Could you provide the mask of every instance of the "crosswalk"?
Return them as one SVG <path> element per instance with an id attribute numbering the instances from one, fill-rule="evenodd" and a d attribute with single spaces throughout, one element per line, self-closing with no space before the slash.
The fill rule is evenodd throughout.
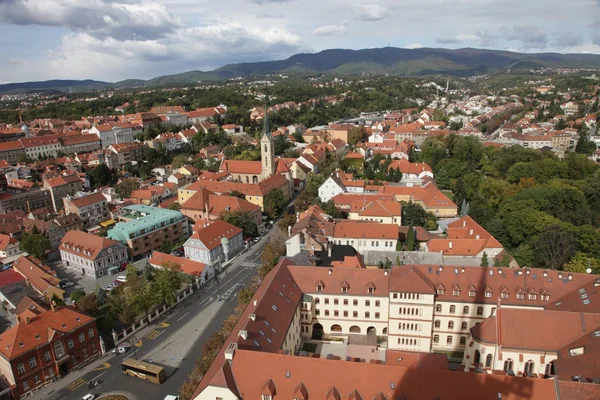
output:
<path id="1" fill-rule="evenodd" d="M 245 261 L 240 264 L 240 265 L 242 268 L 255 270 L 259 268 L 261 263 L 249 261 Z"/>
<path id="2" fill-rule="evenodd" d="M 144 337 L 148 339 L 155 339 L 159 336 L 164 332 L 164 330 L 160 330 L 154 329 L 153 330 L 146 334 Z"/>
<path id="3" fill-rule="evenodd" d="M 78 378 L 78 379 L 74 381 L 65 387 L 70 391 L 74 391 L 88 382 L 82 378 Z"/>

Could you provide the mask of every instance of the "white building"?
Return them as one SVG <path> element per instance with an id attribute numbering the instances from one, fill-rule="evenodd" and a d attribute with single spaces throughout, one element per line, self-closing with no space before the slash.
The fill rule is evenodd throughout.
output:
<path id="1" fill-rule="evenodd" d="M 219 269 L 221 265 L 229 260 L 243 249 L 244 245 L 243 236 L 243 230 L 221 220 L 217 220 L 206 225 L 192 234 L 184 244 L 185 257 L 192 260 L 201 262 L 214 268 Z"/>
<path id="2" fill-rule="evenodd" d="M 320 201 L 324 202 L 324 203 L 330 200 L 338 194 L 342 194 L 347 192 L 346 187 L 342 182 L 341 179 L 334 175 L 332 175 L 318 188 L 318 194 Z"/>

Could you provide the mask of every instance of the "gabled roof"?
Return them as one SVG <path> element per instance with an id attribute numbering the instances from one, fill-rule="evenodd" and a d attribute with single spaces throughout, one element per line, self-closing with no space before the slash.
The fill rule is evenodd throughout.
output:
<path id="1" fill-rule="evenodd" d="M 158 267 L 162 267 L 166 265 L 167 269 L 171 265 L 179 265 L 181 268 L 181 272 L 193 276 L 201 276 L 206 266 L 206 264 L 196 261 L 180 257 L 175 256 L 157 251 L 153 251 L 153 252 L 149 260 L 149 264 L 154 265 Z"/>
<path id="2" fill-rule="evenodd" d="M 69 230 L 61 240 L 59 248 L 61 250 L 89 260 L 94 260 L 101 256 L 103 251 L 112 246 L 119 245 L 121 250 L 125 250 L 126 248 L 118 242 L 99 236 L 85 232 L 76 230 Z"/>
<path id="3" fill-rule="evenodd" d="M 209 251 L 221 245 L 221 239 L 226 238 L 230 240 L 237 235 L 241 234 L 243 230 L 222 220 L 218 220 L 208 224 L 203 228 L 193 233 L 190 237 L 190 239 L 195 239 L 200 241 Z"/>
<path id="4" fill-rule="evenodd" d="M 367 202 L 358 200 L 352 203 L 350 213 L 358 213 L 359 216 L 370 217 L 387 217 L 402 216 L 402 207 L 400 203 L 396 201 L 382 201 L 378 200 Z"/>
<path id="5" fill-rule="evenodd" d="M 412 267 L 397 269 L 393 269 L 389 283 L 389 290 L 392 292 L 411 292 L 427 294 L 435 294 L 435 288 L 431 281 L 424 276 L 419 270 Z"/>

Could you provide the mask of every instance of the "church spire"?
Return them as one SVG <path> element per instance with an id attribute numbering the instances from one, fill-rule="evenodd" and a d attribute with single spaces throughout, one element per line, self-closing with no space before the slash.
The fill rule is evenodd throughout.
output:
<path id="1" fill-rule="evenodd" d="M 270 139 L 272 138 L 272 134 L 270 128 L 268 118 L 268 107 L 269 101 L 268 96 L 265 96 L 264 116 L 263 117 L 263 136 L 265 135 Z"/>

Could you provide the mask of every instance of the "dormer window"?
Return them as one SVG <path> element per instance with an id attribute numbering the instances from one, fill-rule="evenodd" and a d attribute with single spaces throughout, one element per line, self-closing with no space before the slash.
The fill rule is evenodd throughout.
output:
<path id="1" fill-rule="evenodd" d="M 346 293 L 348 292 L 348 288 L 346 287 L 342 287 L 341 290 L 342 293 Z"/>
<path id="2" fill-rule="evenodd" d="M 319 285 L 316 287 L 317 292 L 322 292 L 323 290 L 323 286 Z"/>
<path id="3" fill-rule="evenodd" d="M 373 294 L 374 292 L 374 288 L 368 288 L 368 292 L 369 294 Z"/>
<path id="4" fill-rule="evenodd" d="M 524 298 L 524 294 L 520 293 L 518 293 L 516 297 L 518 298 L 516 299 L 523 300 Z"/>
<path id="5" fill-rule="evenodd" d="M 444 289 L 440 288 L 437 289 L 437 294 L 439 295 L 443 295 L 445 291 Z"/>
<path id="6" fill-rule="evenodd" d="M 486 291 L 485 293 L 485 297 L 487 298 L 491 298 L 493 293 L 490 291 Z"/>
<path id="7" fill-rule="evenodd" d="M 504 292 L 502 293 L 501 294 L 501 298 L 503 299 L 507 299 L 509 297 L 508 293 Z"/>
<path id="8" fill-rule="evenodd" d="M 458 297 L 460 294 L 460 290 L 453 290 L 453 296 Z"/>
<path id="9" fill-rule="evenodd" d="M 349 284 L 348 283 L 344 281 L 345 282 L 342 282 L 341 288 L 341 292 L 343 293 L 347 293 L 349 288 Z"/>
<path id="10" fill-rule="evenodd" d="M 528 296 L 528 299 L 531 300 L 536 300 L 537 296 L 536 294 L 532 293 L 531 292 Z"/>
<path id="11" fill-rule="evenodd" d="M 470 290 L 469 293 L 469 297 L 475 297 L 476 295 L 476 291 L 472 290 Z"/>

